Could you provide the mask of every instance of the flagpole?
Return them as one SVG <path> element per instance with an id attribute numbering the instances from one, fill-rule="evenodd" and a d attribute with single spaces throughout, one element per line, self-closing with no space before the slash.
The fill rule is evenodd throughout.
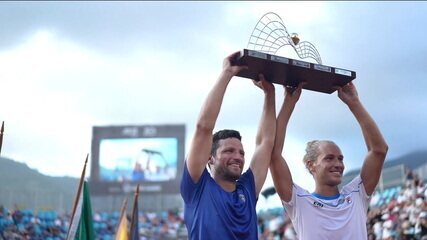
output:
<path id="1" fill-rule="evenodd" d="M 2 121 L 2 126 L 0 132 L 0 155 L 1 153 L 3 139 L 4 127 L 4 121 Z"/>
<path id="2" fill-rule="evenodd" d="M 83 171 L 82 171 L 80 179 L 76 196 L 74 201 L 72 215 L 71 214 L 71 219 L 69 225 L 69 227 L 67 233 L 67 239 L 68 239 L 70 231 L 73 221 L 76 211 L 76 210 L 80 196 L 82 187 L 83 185 L 85 174 L 89 154 L 87 154 L 86 159 L 84 165 Z"/>

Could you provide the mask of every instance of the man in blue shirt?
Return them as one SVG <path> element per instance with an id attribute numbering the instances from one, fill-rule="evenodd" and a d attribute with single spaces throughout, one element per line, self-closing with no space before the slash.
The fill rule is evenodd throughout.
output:
<path id="1" fill-rule="evenodd" d="M 209 93 L 201 110 L 185 165 L 181 186 L 181 194 L 185 202 L 184 217 L 190 239 L 218 239 L 222 240 L 239 239 L 258 239 L 256 210 L 255 206 L 260 191 L 264 183 L 270 162 L 271 154 L 274 142 L 275 130 L 275 96 L 274 86 L 264 79 L 263 75 L 259 75 L 259 81 L 253 81 L 255 85 L 262 89 L 264 93 L 264 105 L 261 120 L 256 139 L 256 147 L 248 170 L 242 174 L 245 161 L 245 155 L 239 132 L 232 130 L 221 130 L 213 135 L 213 131 L 227 87 L 232 77 L 246 67 L 232 65 L 233 60 L 238 57 L 239 51 L 224 59 L 222 71 L 216 83 Z M 205 166 L 209 166 L 210 174 Z M 237 110 L 235 116 L 239 116 Z"/>

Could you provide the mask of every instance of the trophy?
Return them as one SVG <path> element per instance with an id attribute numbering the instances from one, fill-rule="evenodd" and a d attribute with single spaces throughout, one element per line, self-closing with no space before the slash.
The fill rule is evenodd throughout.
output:
<path id="1" fill-rule="evenodd" d="M 270 12 L 262 16 L 256 25 L 250 37 L 247 49 L 243 49 L 236 61 L 237 65 L 247 65 L 248 69 L 241 70 L 236 76 L 254 79 L 258 79 L 258 75 L 262 73 L 268 81 L 286 86 L 297 87 L 300 82 L 304 81 L 307 83 L 302 87 L 306 89 L 331 94 L 336 90 L 334 86 L 343 86 L 356 78 L 356 72 L 346 69 L 323 65 L 320 55 L 314 45 L 306 41 L 301 42 L 297 34 L 289 34 L 281 18 L 275 13 Z M 315 60 L 318 64 L 275 55 L 279 48 L 290 45 L 301 59 L 308 58 Z"/>

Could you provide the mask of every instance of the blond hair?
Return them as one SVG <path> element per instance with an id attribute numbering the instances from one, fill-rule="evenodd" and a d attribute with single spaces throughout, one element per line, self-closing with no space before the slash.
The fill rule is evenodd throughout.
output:
<path id="1" fill-rule="evenodd" d="M 306 153 L 303 158 L 303 162 L 305 166 L 308 170 L 311 173 L 308 167 L 308 161 L 312 160 L 315 161 L 318 157 L 320 153 L 319 152 L 319 146 L 323 143 L 327 143 L 336 145 L 333 141 L 327 140 L 315 140 L 307 142 L 306 149 L 305 148 Z"/>

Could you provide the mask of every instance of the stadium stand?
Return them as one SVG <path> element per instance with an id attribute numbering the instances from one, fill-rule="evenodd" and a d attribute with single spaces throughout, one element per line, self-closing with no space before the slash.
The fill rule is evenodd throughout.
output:
<path id="1" fill-rule="evenodd" d="M 368 240 L 427 240 L 427 176 L 426 171 L 427 165 L 425 161 L 419 160 L 415 163 L 408 161 L 386 163 L 383 173 L 395 173 L 390 175 L 382 177 L 382 182 L 372 196 L 367 224 Z M 0 204 L 0 240 L 40 239 L 53 240 L 65 240 L 70 219 L 70 214 L 60 214 L 54 210 L 44 210 L 20 209 L 16 206 L 10 209 Z M 182 211 L 176 210 L 154 212 L 139 211 L 139 231 L 141 239 L 147 240 L 158 239 L 187 239 L 187 231 L 184 224 Z M 275 208 L 259 212 L 258 217 L 259 240 L 277 239 L 288 240 L 297 240 L 296 235 L 291 222 L 282 208 Z M 93 214 L 93 223 L 96 235 L 96 239 L 105 240 L 115 239 L 115 234 L 118 226 L 119 212 L 98 211 Z M 265 197 L 277 197 L 274 192 L 265 192 Z M 346 179 L 358 173 L 358 171 L 351 171 L 345 177 Z"/>

